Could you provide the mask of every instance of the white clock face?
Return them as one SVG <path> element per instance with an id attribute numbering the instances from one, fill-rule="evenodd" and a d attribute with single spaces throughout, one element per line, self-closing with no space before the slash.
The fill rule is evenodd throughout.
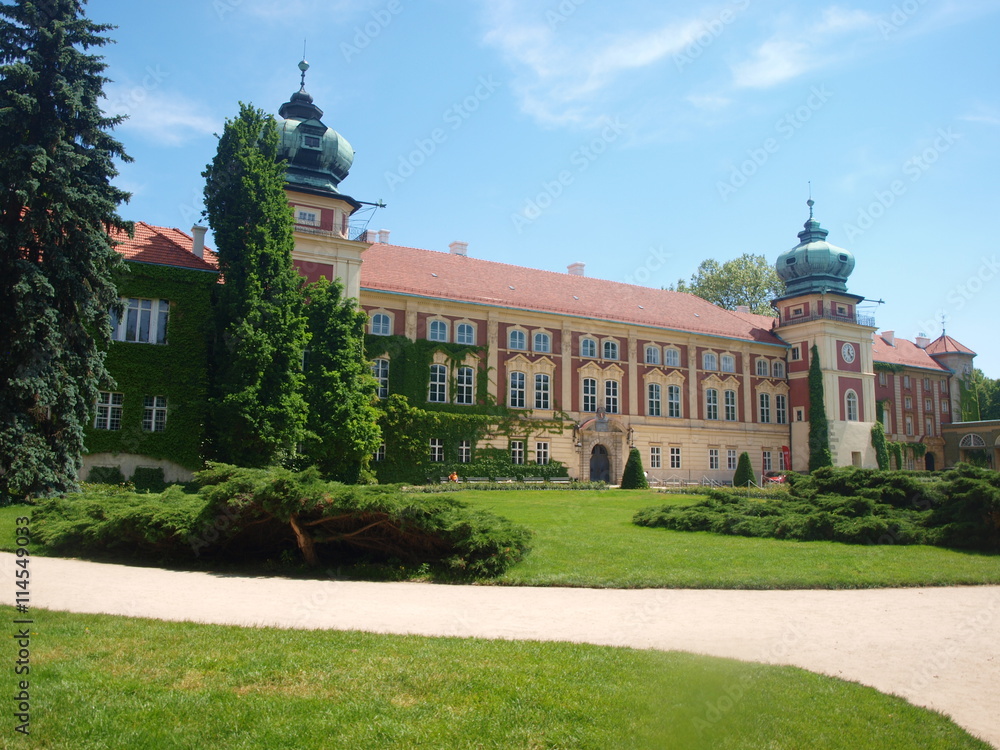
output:
<path id="1" fill-rule="evenodd" d="M 855 359 L 856 354 L 854 346 L 850 343 L 844 343 L 842 347 L 842 356 L 843 360 L 847 363 L 852 363 Z"/>

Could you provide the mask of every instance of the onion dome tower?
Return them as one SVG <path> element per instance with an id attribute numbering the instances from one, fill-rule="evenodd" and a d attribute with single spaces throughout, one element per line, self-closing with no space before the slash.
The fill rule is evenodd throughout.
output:
<path id="1" fill-rule="evenodd" d="M 361 255 L 370 243 L 351 240 L 350 216 L 361 207 L 362 203 L 339 191 L 340 183 L 347 177 L 354 160 L 354 151 L 349 142 L 337 131 L 322 122 L 324 113 L 305 89 L 305 75 L 310 65 L 303 59 L 298 65 L 301 75 L 299 89 L 279 108 L 277 126 L 280 138 L 279 156 L 286 164 L 286 193 L 293 212 L 295 245 L 293 260 L 302 275 L 309 281 L 315 281 L 322 277 L 332 280 L 340 278 L 344 285 L 346 296 L 357 299 L 360 291 Z"/>
<path id="2" fill-rule="evenodd" d="M 771 303 L 779 315 L 775 331 L 789 346 L 787 371 L 790 389 L 792 469 L 806 471 L 809 463 L 809 403 L 808 370 L 815 345 L 822 374 L 824 408 L 828 419 L 830 448 L 834 465 L 876 466 L 876 459 L 870 438 L 870 430 L 875 417 L 875 393 L 872 342 L 875 325 L 871 316 L 858 313 L 857 306 L 865 297 L 848 292 L 847 281 L 856 265 L 853 253 L 827 242 L 828 233 L 813 216 L 814 200 L 807 200 L 810 216 L 798 234 L 799 244 L 779 255 L 775 265 L 776 272 L 786 285 L 786 293 Z"/>

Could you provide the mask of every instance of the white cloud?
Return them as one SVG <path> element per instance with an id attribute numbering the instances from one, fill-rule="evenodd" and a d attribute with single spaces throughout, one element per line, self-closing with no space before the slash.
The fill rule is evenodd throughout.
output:
<path id="1" fill-rule="evenodd" d="M 107 88 L 105 100 L 101 107 L 110 115 L 126 115 L 128 119 L 118 126 L 121 130 L 135 131 L 166 146 L 179 146 L 193 139 L 221 131 L 222 121 L 205 114 L 206 107 L 180 94 L 160 90 L 154 86 L 113 84 Z"/>
<path id="2" fill-rule="evenodd" d="M 810 25 L 786 22 L 782 24 L 785 28 L 757 46 L 748 59 L 732 65 L 734 86 L 741 88 L 767 88 L 799 76 L 807 72 L 827 65 L 839 59 L 839 51 L 845 43 L 844 36 L 858 32 L 869 33 L 877 27 L 877 18 L 862 10 L 846 10 L 836 5 L 823 10 L 819 20 Z"/>

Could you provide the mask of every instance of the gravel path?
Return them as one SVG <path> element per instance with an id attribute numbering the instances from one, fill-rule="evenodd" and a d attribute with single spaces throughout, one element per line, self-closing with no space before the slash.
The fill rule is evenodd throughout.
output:
<path id="1" fill-rule="evenodd" d="M 789 664 L 869 685 L 945 713 L 968 730 L 1000 749 L 1000 586 L 838 591 L 628 590 L 439 585 L 414 583 L 378 583 L 229 576 L 36 557 L 31 559 L 31 607 L 212 623 L 311 629 L 353 629 L 374 632 L 562 641 L 686 651 L 774 664 Z M 6 581 L 13 581 L 13 555 L 0 552 L 0 568 Z M 4 587 L 0 602 L 13 604 L 13 585 Z"/>

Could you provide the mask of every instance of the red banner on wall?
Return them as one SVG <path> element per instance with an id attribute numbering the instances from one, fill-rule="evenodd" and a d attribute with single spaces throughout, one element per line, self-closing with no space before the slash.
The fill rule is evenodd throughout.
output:
<path id="1" fill-rule="evenodd" d="M 792 466 L 791 464 L 790 449 L 788 445 L 782 445 L 781 449 L 784 461 L 784 470 L 791 470 Z"/>

